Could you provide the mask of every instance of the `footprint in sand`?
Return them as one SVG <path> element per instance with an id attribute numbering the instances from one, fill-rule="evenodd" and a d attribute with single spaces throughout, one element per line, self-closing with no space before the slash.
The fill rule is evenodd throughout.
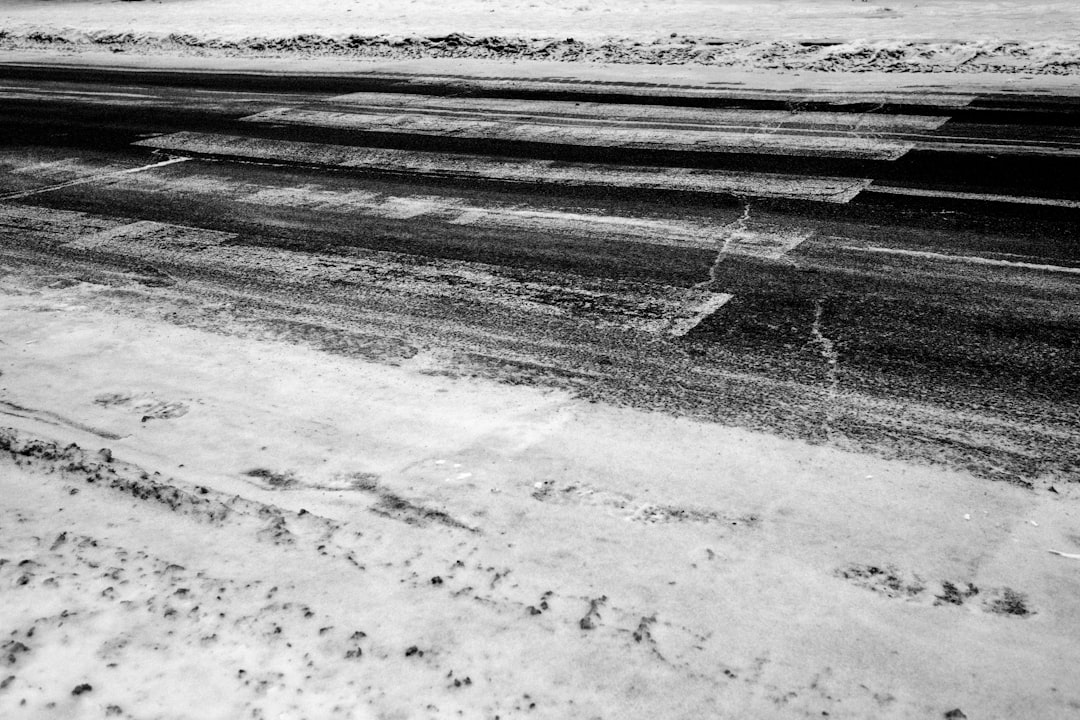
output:
<path id="1" fill-rule="evenodd" d="M 973 582 L 954 582 L 945 579 L 937 583 L 927 583 L 918 575 L 904 572 L 891 565 L 868 565 L 855 563 L 836 570 L 834 575 L 855 585 L 887 597 L 919 602 L 935 607 L 969 606 L 991 614 L 1024 618 L 1036 614 L 1026 594 L 1009 587 L 977 587 Z"/>
<path id="2" fill-rule="evenodd" d="M 113 407 L 122 408 L 130 412 L 140 414 L 142 423 L 152 420 L 174 419 L 187 414 L 190 408 L 188 404 L 178 401 L 168 401 L 160 399 L 151 394 L 107 393 L 95 397 L 93 402 L 100 406 L 108 408 Z"/>

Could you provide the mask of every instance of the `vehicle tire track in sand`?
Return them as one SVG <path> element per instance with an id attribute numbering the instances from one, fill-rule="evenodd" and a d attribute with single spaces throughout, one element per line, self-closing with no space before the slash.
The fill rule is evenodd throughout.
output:
<path id="1" fill-rule="evenodd" d="M 146 657 L 168 657 L 213 649 L 215 661 L 236 667 L 212 682 L 256 697 L 247 707 L 268 707 L 260 699 L 305 694 L 335 695 L 341 708 L 354 706 L 357 694 L 378 705 L 379 696 L 342 662 L 409 663 L 414 683 L 444 678 L 454 693 L 476 692 L 492 677 L 460 664 L 457 647 L 411 641 L 409 627 L 343 628 L 300 587 L 281 580 L 245 583 L 200 571 L 188 563 L 128 546 L 112 545 L 101 536 L 58 529 L 52 534 L 24 539 L 23 546 L 0 555 L 0 572 L 12 585 L 37 594 L 47 589 L 53 603 L 18 627 L 14 636 L 22 645 L 3 648 L 10 655 L 32 655 L 47 663 L 68 632 L 78 632 L 92 646 L 83 673 L 68 684 L 89 683 L 99 699 L 117 688 L 99 679 L 104 669 L 130 668 Z M 545 577 L 518 577 L 513 567 L 488 564 L 472 532 L 433 547 L 429 536 L 419 545 L 397 541 L 388 549 L 381 526 L 363 522 L 343 524 L 303 510 L 297 512 L 167 478 L 115 459 L 107 448 L 96 453 L 8 430 L 0 430 L 0 456 L 26 471 L 57 478 L 68 495 L 120 492 L 148 512 L 191 517 L 206 532 L 227 527 L 270 552 L 292 557 L 340 559 L 336 574 L 406 594 L 399 612 L 408 616 L 419 608 L 438 607 L 440 621 L 506 627 L 551 643 L 568 631 L 636 657 L 635 663 L 656 663 L 705 687 L 722 681 L 696 668 L 695 656 L 710 636 L 657 616 L 656 611 L 624 605 L 605 596 L 601 613 L 595 595 Z M 56 683 L 45 679 L 37 660 L 16 671 L 11 691 L 40 704 L 56 703 Z M 137 687 L 154 687 L 168 670 L 141 669 Z M 415 526 L 414 532 L 454 533 L 459 529 L 438 523 Z M 362 492 L 374 482 L 360 479 Z M 494 715 L 509 709 L 496 704 Z M 114 701 L 122 709 L 131 702 Z M 534 590 L 546 582 L 551 589 Z M 580 619 L 591 617 L 586 629 Z"/>

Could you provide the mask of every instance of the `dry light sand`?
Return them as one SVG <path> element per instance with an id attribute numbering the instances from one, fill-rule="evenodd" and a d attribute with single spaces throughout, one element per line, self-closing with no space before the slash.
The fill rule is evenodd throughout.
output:
<path id="1" fill-rule="evenodd" d="M 643 718 L 936 718 L 958 707 L 969 718 L 1068 718 L 1080 711 L 1075 669 L 1080 663 L 1080 560 L 1048 552 L 1080 553 L 1075 484 L 1032 491 L 926 467 L 915 467 L 706 424 L 584 403 L 557 392 L 430 374 L 438 356 L 423 353 L 398 367 L 364 364 L 296 346 L 170 326 L 167 304 L 139 317 L 123 311 L 134 289 L 7 274 L 0 298 L 0 588 L 0 718 Z"/>
<path id="2" fill-rule="evenodd" d="M 0 27 L 24 24 L 140 32 L 209 33 L 232 38 L 304 33 L 433 35 L 453 33 L 487 36 L 573 37 L 588 40 L 625 36 L 649 40 L 672 33 L 729 40 L 968 40 L 989 38 L 1012 41 L 1076 40 L 1080 11 L 1072 0 L 794 0 L 457 0 L 452 3 L 427 0 L 151 0 L 121 2 L 114 0 L 6 0 L 0 14 Z"/>

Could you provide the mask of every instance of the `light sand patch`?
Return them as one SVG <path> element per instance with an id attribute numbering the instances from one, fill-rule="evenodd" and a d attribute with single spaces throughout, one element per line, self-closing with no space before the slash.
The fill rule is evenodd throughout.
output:
<path id="1" fill-rule="evenodd" d="M 248 122 L 336 129 L 354 131 L 524 142 L 684 152 L 747 152 L 769 154 L 892 160 L 900 158 L 914 146 L 914 141 L 854 135 L 813 135 L 755 127 L 738 130 L 719 128 L 705 130 L 674 128 L 661 129 L 567 125 L 553 125 L 524 121 L 461 119 L 443 115 L 437 117 L 416 113 L 385 114 L 292 108 L 284 108 L 264 111 L 241 119 Z"/>
<path id="2" fill-rule="evenodd" d="M 940 128 L 949 118 L 945 116 L 833 112 L 801 112 L 794 110 L 757 110 L 718 108 L 692 108 L 623 103 L 603 103 L 572 101 L 458 97 L 447 98 L 399 93 L 362 92 L 328 98 L 326 102 L 354 112 L 413 113 L 464 119 L 546 122 L 569 125 L 682 127 L 699 130 L 718 129 L 771 132 L 781 130 L 829 133 L 834 132 L 869 135 L 929 132 Z"/>
<path id="3" fill-rule="evenodd" d="M 130 243 L 140 244 L 145 243 L 160 247 L 171 247 L 182 250 L 200 250 L 212 245 L 218 245 L 236 236 L 234 234 L 151 221 L 137 221 L 120 225 L 106 230 L 84 234 L 76 233 L 76 237 L 66 244 L 70 247 L 85 250 L 100 249 L 119 244 Z"/>
<path id="4" fill-rule="evenodd" d="M 610 165 L 487 157 L 479 155 L 408 151 L 189 132 L 182 132 L 139 141 L 136 145 L 180 152 L 246 161 L 281 162 L 339 167 L 397 175 L 416 174 L 439 178 L 484 179 L 507 183 L 550 184 L 573 186 L 594 186 L 713 194 L 730 196 L 795 198 L 824 202 L 847 203 L 871 183 L 866 179 L 792 175 L 683 168 Z M 182 183 L 185 178 L 169 177 L 168 182 Z"/>

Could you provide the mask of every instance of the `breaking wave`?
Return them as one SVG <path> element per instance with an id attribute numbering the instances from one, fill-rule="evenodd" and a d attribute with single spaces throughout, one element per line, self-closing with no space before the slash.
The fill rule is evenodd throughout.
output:
<path id="1" fill-rule="evenodd" d="M 340 35 L 301 34 L 281 37 L 249 37 L 240 39 L 173 33 L 147 33 L 30 28 L 0 31 L 0 49 L 64 49 L 71 52 L 99 49 L 121 52 L 243 56 L 275 56 L 286 55 L 397 59 L 430 58 L 511 59 L 633 64 L 700 65 L 743 68 L 846 72 L 888 72 L 1013 73 L 1055 75 L 1080 75 L 1080 42 L 1002 42 L 990 40 L 955 42 L 926 42 L 910 41 L 796 42 L 718 41 L 701 38 L 680 37 L 648 42 L 618 38 L 589 42 L 572 39 L 472 36 L 456 33 L 442 36 Z"/>

